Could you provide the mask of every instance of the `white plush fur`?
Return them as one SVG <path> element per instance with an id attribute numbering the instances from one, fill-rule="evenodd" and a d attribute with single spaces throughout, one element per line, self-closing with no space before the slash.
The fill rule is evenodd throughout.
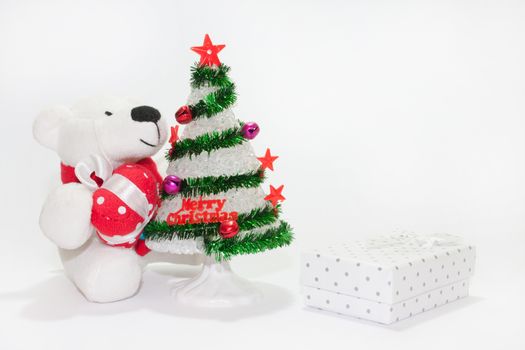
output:
<path id="1" fill-rule="evenodd" d="M 91 223 L 92 192 L 83 185 L 78 183 L 70 183 L 58 187 L 50 193 L 41 212 L 39 224 L 45 235 L 59 247 L 65 249 L 76 249 L 82 246 L 94 233 L 94 228 Z"/>
<path id="2" fill-rule="evenodd" d="M 38 116 L 34 123 L 33 130 L 34 137 L 43 145 L 57 152 L 63 163 L 73 166 L 92 154 L 97 154 L 106 158 L 116 166 L 124 162 L 133 162 L 153 155 L 162 148 L 167 136 L 167 127 L 163 117 L 157 124 L 159 129 L 151 122 L 139 122 L 132 120 L 130 114 L 132 109 L 142 104 L 125 99 L 110 97 L 97 97 L 83 100 L 70 108 L 62 106 L 54 107 L 44 111 Z M 141 139 L 158 147 L 151 147 L 143 143 Z M 112 116 L 107 116 L 104 112 L 111 112 Z"/>
<path id="3" fill-rule="evenodd" d="M 104 244 L 96 237 L 92 237 L 89 241 L 80 248 L 72 250 L 60 249 L 60 256 L 62 261 L 67 275 L 88 300 L 95 302 L 111 302 L 127 298 L 134 295 L 138 290 L 140 286 L 142 275 L 142 267 L 141 258 L 131 249 L 114 248 Z"/>
<path id="4" fill-rule="evenodd" d="M 44 234 L 52 240 L 60 249 L 60 254 L 66 273 L 88 300 L 96 302 L 110 302 L 130 297 L 136 293 L 140 285 L 144 261 L 132 249 L 116 248 L 102 244 L 94 234 L 95 231 L 90 222 L 92 194 L 84 185 L 72 183 L 60 186 L 51 193 L 44 204 L 40 218 L 40 226 Z M 80 161 L 93 154 L 106 158 L 115 167 L 125 162 L 133 162 L 154 155 L 163 145 L 167 136 L 167 128 L 163 117 L 158 123 L 133 121 L 131 117 L 131 109 L 142 105 L 129 100 L 110 97 L 103 97 L 85 100 L 72 107 L 55 107 L 41 113 L 34 122 L 33 130 L 34 136 L 41 144 L 55 151 L 65 165 L 74 166 Z M 157 147 L 147 146 L 140 139 L 144 140 Z M 111 116 L 106 115 L 105 111 L 112 112 Z M 57 161 L 57 173 L 60 166 Z"/>

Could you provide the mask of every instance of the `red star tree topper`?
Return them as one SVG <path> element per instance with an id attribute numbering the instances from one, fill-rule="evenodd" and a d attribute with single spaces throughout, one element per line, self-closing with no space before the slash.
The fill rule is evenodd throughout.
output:
<path id="1" fill-rule="evenodd" d="M 261 168 L 262 170 L 267 169 L 274 170 L 273 166 L 273 162 L 278 158 L 280 157 L 276 156 L 272 156 L 269 147 L 266 151 L 265 155 L 264 157 L 260 157 L 256 158 L 261 162 Z"/>
<path id="2" fill-rule="evenodd" d="M 270 201 L 274 207 L 276 207 L 279 201 L 284 201 L 286 198 L 282 195 L 282 191 L 284 187 L 284 185 L 279 186 L 277 189 L 271 185 L 270 186 L 270 194 L 265 197 L 264 199 Z"/>
<path id="3" fill-rule="evenodd" d="M 204 40 L 203 45 L 196 47 L 191 47 L 191 50 L 199 54 L 200 56 L 200 60 L 199 64 L 202 66 L 206 65 L 211 66 L 215 65 L 217 66 L 222 65 L 218 57 L 218 53 L 226 46 L 224 45 L 213 45 L 213 44 L 208 34 L 206 34 Z"/>

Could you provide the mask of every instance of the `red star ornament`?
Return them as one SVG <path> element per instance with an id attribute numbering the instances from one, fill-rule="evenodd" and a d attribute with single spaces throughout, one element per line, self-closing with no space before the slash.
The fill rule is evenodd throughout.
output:
<path id="1" fill-rule="evenodd" d="M 260 157 L 256 158 L 261 162 L 261 168 L 262 170 L 267 169 L 274 170 L 273 166 L 273 162 L 278 158 L 280 157 L 276 156 L 272 156 L 269 148 L 267 148 L 266 152 L 264 157 Z"/>
<path id="2" fill-rule="evenodd" d="M 282 191 L 284 187 L 284 185 L 282 185 L 276 189 L 271 184 L 270 187 L 270 194 L 263 199 L 271 201 L 272 205 L 276 207 L 278 203 L 278 201 L 284 201 L 286 198 L 282 195 Z"/>
<path id="3" fill-rule="evenodd" d="M 206 34 L 204 39 L 203 46 L 195 47 L 191 47 L 191 50 L 199 54 L 200 56 L 200 60 L 199 65 L 204 66 L 204 65 L 211 66 L 215 65 L 219 66 L 221 63 L 218 57 L 218 53 L 226 46 L 224 45 L 213 45 L 213 44 L 208 34 Z"/>
<path id="4" fill-rule="evenodd" d="M 178 133 L 179 125 L 174 126 L 176 127 L 171 127 L 171 135 L 169 141 L 170 144 L 174 144 L 175 143 L 179 140 Z"/>

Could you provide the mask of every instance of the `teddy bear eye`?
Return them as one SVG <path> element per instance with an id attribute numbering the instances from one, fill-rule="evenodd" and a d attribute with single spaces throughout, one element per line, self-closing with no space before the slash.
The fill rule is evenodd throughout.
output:
<path id="1" fill-rule="evenodd" d="M 110 116 L 114 113 L 107 111 L 106 112 L 105 110 L 105 115 Z"/>

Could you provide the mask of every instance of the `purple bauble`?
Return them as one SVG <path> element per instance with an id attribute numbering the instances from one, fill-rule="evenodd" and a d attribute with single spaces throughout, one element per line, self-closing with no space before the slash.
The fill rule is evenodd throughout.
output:
<path id="1" fill-rule="evenodd" d="M 163 188 L 165 193 L 172 195 L 178 194 L 181 188 L 181 179 L 178 177 L 174 175 L 167 175 L 163 182 Z"/>
<path id="2" fill-rule="evenodd" d="M 260 130 L 258 124 L 254 122 L 249 122 L 245 124 L 244 124 L 241 131 L 244 138 L 251 140 L 255 138 L 258 134 Z"/>

